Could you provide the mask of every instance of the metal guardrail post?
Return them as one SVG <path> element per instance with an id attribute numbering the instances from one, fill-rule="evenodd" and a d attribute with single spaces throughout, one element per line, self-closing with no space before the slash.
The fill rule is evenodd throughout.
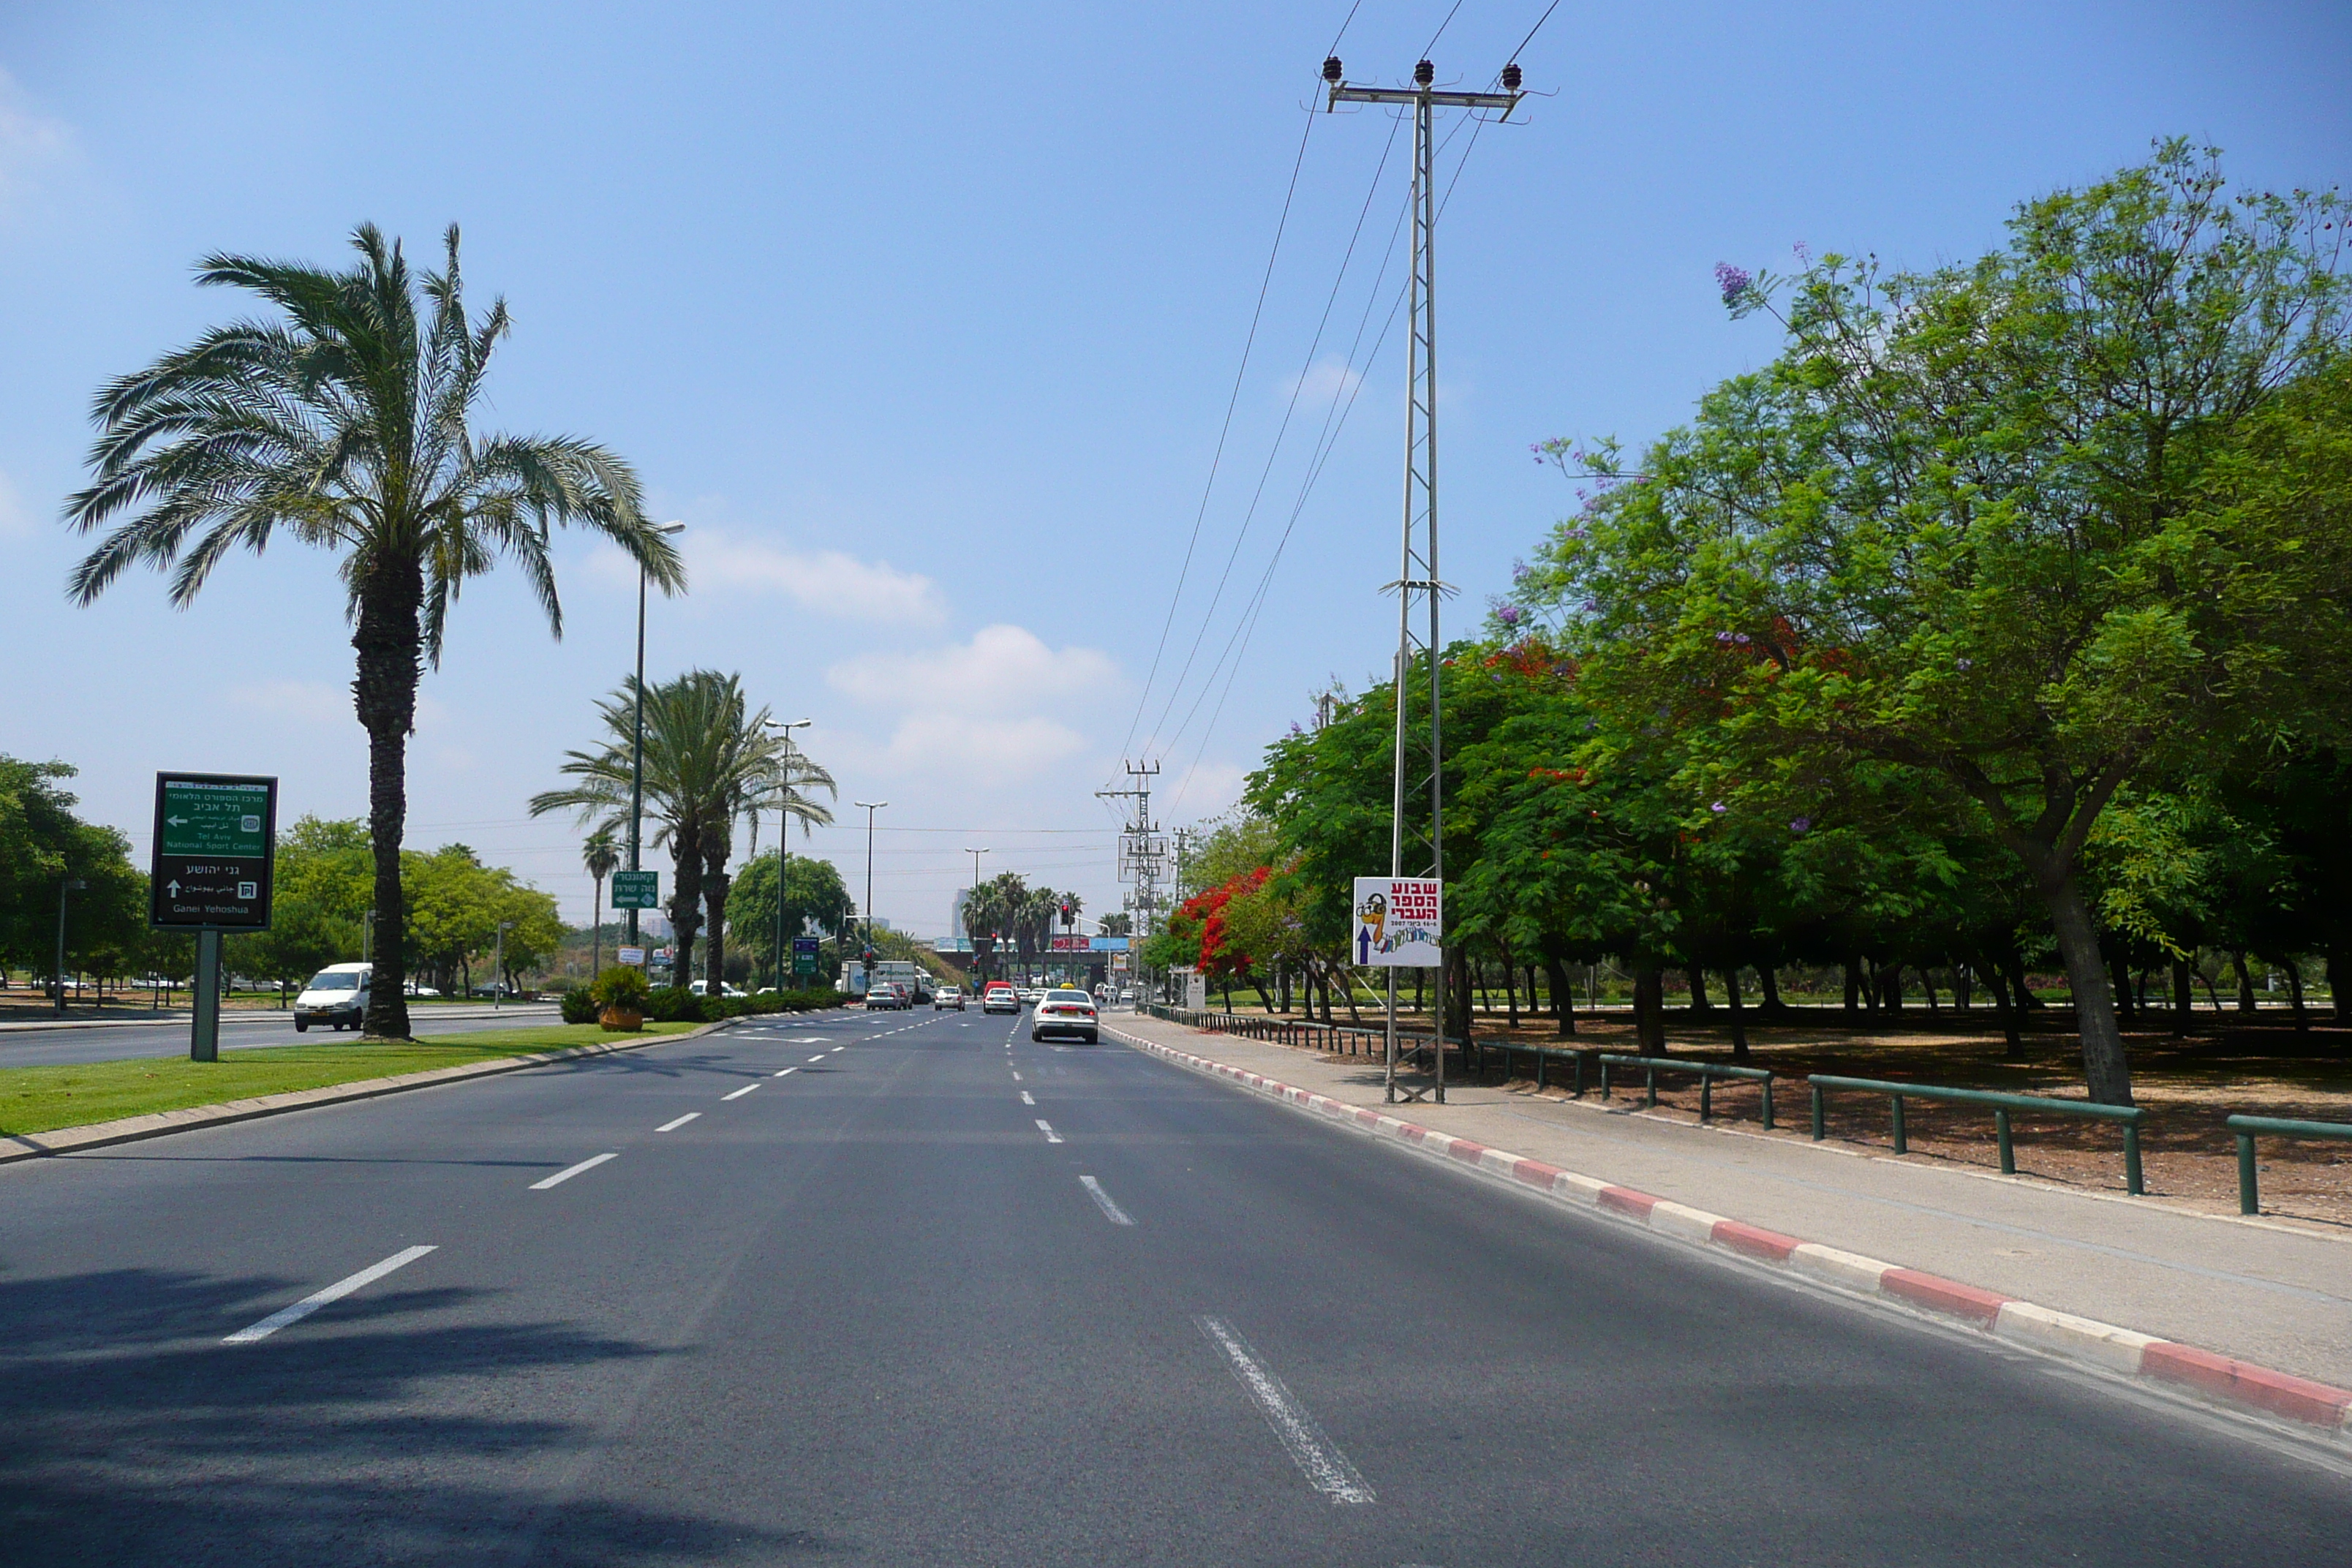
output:
<path id="1" fill-rule="evenodd" d="M 1768 1077 L 1761 1084 L 1761 1126 L 1764 1131 L 1774 1130 L 1774 1107 L 1772 1080 Z"/>
<path id="2" fill-rule="evenodd" d="M 1825 1140 L 1825 1119 L 1824 1090 L 1820 1084 L 1811 1084 L 1811 1131 L 1812 1141 L 1818 1142 Z"/>
<path id="3" fill-rule="evenodd" d="M 2241 1129 L 2235 1132 L 2236 1142 L 2240 1210 L 2242 1215 L 2252 1215 L 2260 1213 L 2257 1170 L 2253 1132 Z"/>
<path id="4" fill-rule="evenodd" d="M 2135 1121 L 2125 1123 L 2124 1130 L 2126 1171 L 2127 1194 L 2131 1195 L 2144 1195 L 2144 1189 L 2138 1123 Z"/>
<path id="5" fill-rule="evenodd" d="M 1894 1152 L 1899 1155 L 1907 1152 L 1907 1142 L 1905 1117 L 1904 1097 L 1898 1094 L 1892 1097 L 1892 1137 Z"/>
<path id="6" fill-rule="evenodd" d="M 1657 1102 L 1654 1078 L 1654 1068 L 1645 1068 L 1645 1107 L 1654 1108 Z"/>
<path id="7" fill-rule="evenodd" d="M 1703 1075 L 1701 1079 L 1701 1100 L 1698 1119 L 1704 1123 L 1711 1120 L 1711 1088 L 1713 1080 L 1712 1077 Z"/>
<path id="8" fill-rule="evenodd" d="M 1605 1055 L 1600 1059 L 1599 1066 L 1600 1078 L 1599 1086 L 1599 1097 L 1605 1101 L 1611 1100 L 1610 1066 Z"/>
<path id="9" fill-rule="evenodd" d="M 1996 1109 L 1995 1117 L 2000 1171 L 2005 1174 L 2015 1174 L 2015 1166 L 2010 1114 L 2006 1109 Z"/>

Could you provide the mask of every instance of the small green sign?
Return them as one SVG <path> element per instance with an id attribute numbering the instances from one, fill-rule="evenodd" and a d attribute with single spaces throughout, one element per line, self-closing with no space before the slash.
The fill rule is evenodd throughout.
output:
<path id="1" fill-rule="evenodd" d="M 230 782 L 167 777 L 160 782 L 161 800 L 159 853 L 170 856 L 258 857 L 269 854 L 270 786 L 266 783 Z"/>
<path id="2" fill-rule="evenodd" d="M 658 872 L 648 870 L 631 871 L 618 870 L 611 874 L 611 905 L 615 910 L 651 910 L 658 907 Z"/>
<path id="3" fill-rule="evenodd" d="M 795 975 L 808 975 L 815 973 L 818 968 L 820 953 L 820 939 L 814 937 L 794 937 L 793 941 L 793 970 Z"/>

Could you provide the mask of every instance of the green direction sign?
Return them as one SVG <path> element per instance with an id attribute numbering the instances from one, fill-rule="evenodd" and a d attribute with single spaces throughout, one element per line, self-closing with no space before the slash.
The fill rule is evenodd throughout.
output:
<path id="1" fill-rule="evenodd" d="M 164 929 L 266 930 L 270 926 L 277 780 L 271 777 L 181 773 L 158 773 L 151 869 L 151 926 Z"/>
<path id="2" fill-rule="evenodd" d="M 820 953 L 820 939 L 813 936 L 801 936 L 793 939 L 793 969 L 795 975 L 814 974 L 817 971 Z"/>
<path id="3" fill-rule="evenodd" d="M 658 872 L 647 870 L 632 871 L 619 870 L 611 874 L 611 905 L 615 910 L 651 910 L 658 907 Z"/>
<path id="4" fill-rule="evenodd" d="M 253 857 L 268 855 L 275 780 L 222 780 L 159 776 L 158 850 L 166 856 Z"/>

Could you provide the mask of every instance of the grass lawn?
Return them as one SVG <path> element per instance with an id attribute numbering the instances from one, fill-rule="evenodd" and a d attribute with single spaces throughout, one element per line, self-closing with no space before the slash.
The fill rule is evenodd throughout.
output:
<path id="1" fill-rule="evenodd" d="M 184 1058 L 0 1068 L 0 1133 L 32 1133 L 155 1112 L 478 1062 L 606 1039 L 624 1039 L 593 1024 L 438 1036 L 407 1044 L 330 1043 L 225 1050 L 216 1063 L 194 1063 Z M 645 1034 L 677 1034 L 695 1025 L 647 1023 Z"/>

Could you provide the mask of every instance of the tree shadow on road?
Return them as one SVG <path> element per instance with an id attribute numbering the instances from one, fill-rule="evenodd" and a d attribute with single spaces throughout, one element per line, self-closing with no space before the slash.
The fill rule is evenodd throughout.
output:
<path id="1" fill-rule="evenodd" d="M 299 1296 L 286 1281 L 146 1269 L 0 1281 L 0 1557 L 12 1563 L 332 1564 L 363 1563 L 453 1564 L 718 1563 L 748 1554 L 764 1561 L 819 1546 L 813 1539 L 570 1489 L 598 1453 L 600 1415 L 638 1384 L 628 1365 L 669 1352 L 556 1322 L 451 1322 L 490 1292 L 442 1289 L 367 1292 L 253 1345 L 222 1345 L 220 1338 Z"/>

